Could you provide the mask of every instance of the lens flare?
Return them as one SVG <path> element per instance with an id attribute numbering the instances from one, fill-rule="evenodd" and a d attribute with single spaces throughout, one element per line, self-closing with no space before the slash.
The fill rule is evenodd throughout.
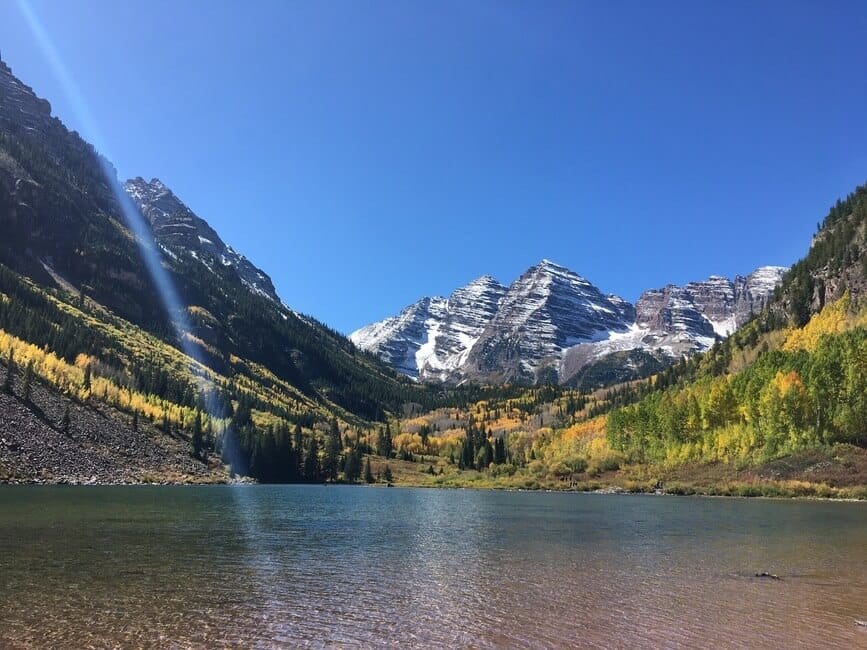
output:
<path id="1" fill-rule="evenodd" d="M 206 412 L 211 416 L 222 411 L 211 380 L 199 349 L 190 339 L 188 335 L 191 331 L 186 309 L 168 271 L 163 265 L 161 255 L 148 224 L 120 183 L 116 173 L 109 161 L 107 142 L 103 139 L 101 131 L 88 106 L 39 18 L 27 0 L 17 0 L 17 5 L 61 86 L 83 131 L 83 136 L 95 147 L 100 166 L 107 185 L 115 199 L 125 224 L 133 234 L 148 274 L 156 288 L 181 350 L 190 360 L 190 367 L 200 394 L 206 397 Z M 231 432 L 226 432 L 223 441 L 224 453 L 234 471 L 244 474 L 247 469 L 245 460 L 240 453 L 237 442 Z"/>

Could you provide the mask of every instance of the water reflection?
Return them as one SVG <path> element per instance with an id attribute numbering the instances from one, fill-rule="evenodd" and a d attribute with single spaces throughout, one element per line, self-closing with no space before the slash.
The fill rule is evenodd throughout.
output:
<path id="1" fill-rule="evenodd" d="M 867 617 L 867 506 L 863 504 L 413 490 L 300 486 L 296 487 L 124 488 L 0 488 L 0 646 L 271 647 L 325 646 L 480 647 L 867 647 L 867 631 L 854 623 Z M 755 571 L 779 573 L 783 580 L 755 579 Z"/>

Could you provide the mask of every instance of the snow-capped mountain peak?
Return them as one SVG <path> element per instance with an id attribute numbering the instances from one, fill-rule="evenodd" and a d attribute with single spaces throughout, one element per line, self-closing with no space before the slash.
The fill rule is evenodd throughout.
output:
<path id="1" fill-rule="evenodd" d="M 374 352 L 405 374 L 423 379 L 458 381 L 469 378 L 490 381 L 539 379 L 542 373 L 552 372 L 561 381 L 566 381 L 588 366 L 616 353 L 635 351 L 654 357 L 657 366 L 693 351 L 705 349 L 721 337 L 728 335 L 766 305 L 786 269 L 782 267 L 762 267 L 745 277 L 738 276 L 734 281 L 718 275 L 680 287 L 673 285 L 644 292 L 635 306 L 614 294 L 604 294 L 584 277 L 546 258 L 530 268 L 507 288 L 490 276 L 483 276 L 456 290 L 449 298 L 425 298 L 404 309 L 399 315 L 362 328 L 349 336 L 358 347 Z"/>
<path id="2" fill-rule="evenodd" d="M 242 283 L 252 292 L 261 295 L 278 304 L 282 304 L 269 276 L 253 264 L 244 256 L 225 244 L 214 229 L 185 205 L 163 182 L 156 178 L 146 181 L 139 176 L 124 182 L 124 189 L 150 224 L 156 241 L 170 255 L 186 254 L 198 260 L 211 271 L 215 263 L 233 269 Z"/>
<path id="3" fill-rule="evenodd" d="M 398 315 L 362 328 L 351 334 L 350 339 L 360 348 L 376 353 L 399 371 L 414 377 L 446 380 L 464 363 L 468 353 L 497 309 L 506 290 L 493 276 L 485 275 L 456 290 L 447 298 L 437 296 L 424 298 L 406 308 Z"/>

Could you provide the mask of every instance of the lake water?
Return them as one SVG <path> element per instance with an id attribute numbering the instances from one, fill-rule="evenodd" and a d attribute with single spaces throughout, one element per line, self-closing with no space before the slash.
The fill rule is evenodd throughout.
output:
<path id="1" fill-rule="evenodd" d="M 670 647 L 867 648 L 867 629 L 855 624 L 867 617 L 867 503 L 847 503 L 307 486 L 137 487 L 7 487 L 0 487 L 0 647 L 296 647 L 300 646 L 501 647 Z M 757 570 L 780 574 L 781 580 L 755 578 Z"/>

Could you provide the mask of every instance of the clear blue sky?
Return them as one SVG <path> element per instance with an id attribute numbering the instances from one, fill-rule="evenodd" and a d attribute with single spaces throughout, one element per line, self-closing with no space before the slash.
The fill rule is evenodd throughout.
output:
<path id="1" fill-rule="evenodd" d="M 707 2 L 445 1 L 214 2 L 30 0 L 102 133 L 102 145 L 122 176 L 159 177 L 238 249 L 269 273 L 286 303 L 345 332 L 395 312 L 424 294 L 443 294 L 486 272 L 507 283 L 544 256 L 571 267 L 603 289 L 633 300 L 646 288 L 719 274 L 734 275 L 764 264 L 790 264 L 805 252 L 816 224 L 833 201 L 867 179 L 867 3 L 856 1 Z M 16 73 L 51 102 L 61 120 L 88 134 L 13 0 L 0 1 L 0 52 Z"/>

